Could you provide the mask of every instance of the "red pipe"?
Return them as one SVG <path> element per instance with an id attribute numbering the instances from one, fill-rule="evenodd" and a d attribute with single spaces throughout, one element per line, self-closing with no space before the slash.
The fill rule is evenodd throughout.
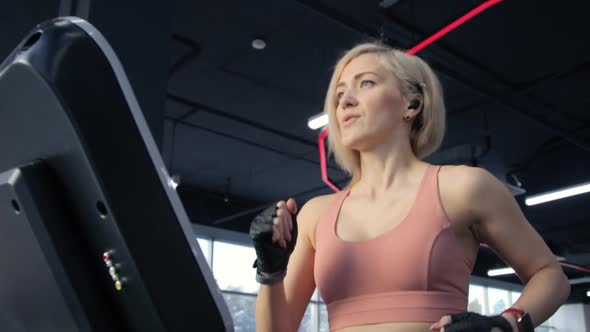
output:
<path id="1" fill-rule="evenodd" d="M 328 134 L 328 130 L 326 129 L 320 133 L 320 135 L 318 139 L 318 145 L 320 153 L 320 157 L 321 175 L 322 180 L 336 192 L 340 191 L 340 189 L 331 182 L 328 177 L 326 163 L 326 158 L 324 142 Z"/>
<path id="2" fill-rule="evenodd" d="M 502 1 L 503 0 L 489 0 L 479 5 L 470 11 L 438 31 L 415 46 L 406 52 L 407 53 L 413 55 L 428 46 L 448 33 L 466 22 L 475 16 L 479 14 L 487 9 L 492 6 Z"/>
<path id="3" fill-rule="evenodd" d="M 571 263 L 559 262 L 562 266 L 570 268 L 587 273 L 590 273 L 590 269 L 585 267 L 583 267 L 579 265 L 573 264 Z"/>

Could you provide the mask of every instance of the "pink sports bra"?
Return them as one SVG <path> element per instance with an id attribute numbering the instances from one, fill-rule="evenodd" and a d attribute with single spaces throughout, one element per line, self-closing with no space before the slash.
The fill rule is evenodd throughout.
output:
<path id="1" fill-rule="evenodd" d="M 320 294 L 327 305 L 330 329 L 335 330 L 351 326 L 392 322 L 435 322 L 448 313 L 467 311 L 469 278 L 474 265 L 458 242 L 440 202 L 438 187 L 438 171 L 441 166 L 428 165 L 410 212 L 397 226 L 374 238 L 355 242 L 341 240 L 336 234 L 336 221 L 344 200 L 350 192 L 350 188 L 339 192 L 333 204 L 321 218 L 317 226 L 315 235 L 316 243 L 314 278 Z"/>

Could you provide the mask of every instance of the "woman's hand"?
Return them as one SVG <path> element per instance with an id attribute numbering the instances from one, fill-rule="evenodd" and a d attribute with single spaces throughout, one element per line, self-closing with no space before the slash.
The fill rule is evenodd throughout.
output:
<path id="1" fill-rule="evenodd" d="M 430 328 L 431 331 L 450 332 L 518 332 L 514 316 L 507 314 L 492 316 L 485 316 L 472 312 L 464 312 L 462 313 L 447 315 L 441 318 L 437 323 L 433 324 Z"/>
<path id="2" fill-rule="evenodd" d="M 254 264 L 260 274 L 264 275 L 268 275 L 280 273 L 284 275 L 290 255 L 293 252 L 297 237 L 297 224 L 296 220 L 297 206 L 295 200 L 292 198 L 287 201 L 281 201 L 274 205 L 267 208 L 254 218 L 250 226 L 249 234 L 254 243 L 254 247 L 256 251 L 257 258 Z"/>
<path id="3" fill-rule="evenodd" d="M 287 243 L 291 241 L 293 237 L 291 233 L 293 228 L 294 220 L 295 216 L 297 212 L 297 206 L 296 201 L 291 197 L 287 202 L 283 201 L 279 201 L 276 205 L 276 217 L 273 218 L 273 230 L 272 243 L 278 243 L 283 248 L 287 247 Z"/>

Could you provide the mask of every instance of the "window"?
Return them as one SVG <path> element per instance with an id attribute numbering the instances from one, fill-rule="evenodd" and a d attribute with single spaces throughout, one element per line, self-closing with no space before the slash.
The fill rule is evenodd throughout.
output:
<path id="1" fill-rule="evenodd" d="M 499 314 L 509 306 L 508 291 L 506 290 L 495 288 L 489 287 L 487 288 L 488 294 L 488 305 L 489 315 L 495 315 Z"/>
<path id="2" fill-rule="evenodd" d="M 483 286 L 473 285 L 469 285 L 468 311 L 475 312 L 484 315 L 485 311 L 484 304 L 485 306 L 485 295 L 484 297 L 485 290 Z"/>
<path id="3" fill-rule="evenodd" d="M 319 305 L 319 331 L 322 332 L 329 332 L 329 323 L 328 321 L 327 306 L 323 303 Z"/>
<path id="4" fill-rule="evenodd" d="M 317 331 L 317 325 L 316 327 L 317 317 L 317 304 L 311 303 L 310 303 L 307 308 L 303 317 L 301 323 L 299 327 L 298 332 L 313 332 Z"/>
<path id="5" fill-rule="evenodd" d="M 255 280 L 255 269 L 251 268 L 253 263 L 256 258 L 255 250 L 249 246 L 234 244 L 218 241 L 213 241 L 213 254 L 214 258 L 212 263 L 214 276 L 221 290 L 245 293 L 256 294 L 259 288 L 259 284 Z"/>
<path id="6" fill-rule="evenodd" d="M 225 291 L 223 295 L 231 314 L 233 320 L 235 332 L 255 331 L 255 305 L 256 297 L 252 295 L 242 295 Z"/>
<path id="7" fill-rule="evenodd" d="M 251 245 L 243 245 L 209 239 L 202 237 L 197 237 L 198 243 L 207 261 L 212 268 L 213 274 L 219 287 L 222 291 L 225 300 L 233 320 L 235 331 L 255 331 L 255 304 L 259 286 L 255 279 L 255 270 L 252 265 L 256 257 L 255 252 Z M 322 303 L 316 288 L 299 326 L 298 332 L 316 332 L 320 330 L 328 332 L 326 305 Z"/>

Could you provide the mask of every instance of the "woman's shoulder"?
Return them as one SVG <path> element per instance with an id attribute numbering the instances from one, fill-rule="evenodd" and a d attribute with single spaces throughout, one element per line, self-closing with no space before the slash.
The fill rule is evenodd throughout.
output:
<path id="1" fill-rule="evenodd" d="M 470 194 L 473 190 L 478 190 L 487 183 L 491 181 L 497 180 L 490 172 L 483 168 L 475 166 L 463 165 L 445 165 L 440 168 L 439 175 L 439 183 L 443 184 L 448 184 L 449 188 L 453 188 L 456 194 Z"/>
<path id="2" fill-rule="evenodd" d="M 465 165 L 445 165 L 440 168 L 438 175 L 439 193 L 443 207 L 449 216 L 452 223 L 453 219 L 464 220 L 468 220 L 470 224 L 475 220 L 472 209 L 473 205 L 477 203 L 474 200 L 478 192 L 485 191 L 486 183 L 489 183 L 490 179 L 495 177 L 490 172 L 483 168 Z"/>
<path id="3" fill-rule="evenodd" d="M 314 248 L 315 248 L 315 230 L 322 216 L 326 213 L 327 209 L 331 206 L 338 195 L 338 193 L 329 194 L 316 196 L 308 200 L 301 208 L 297 217 L 298 229 L 308 235 Z"/>
<path id="4" fill-rule="evenodd" d="M 298 220 L 304 222 L 308 224 L 317 224 L 320 218 L 326 211 L 331 205 L 337 197 L 338 193 L 329 194 L 316 196 L 310 199 L 302 206 L 298 215 Z"/>

